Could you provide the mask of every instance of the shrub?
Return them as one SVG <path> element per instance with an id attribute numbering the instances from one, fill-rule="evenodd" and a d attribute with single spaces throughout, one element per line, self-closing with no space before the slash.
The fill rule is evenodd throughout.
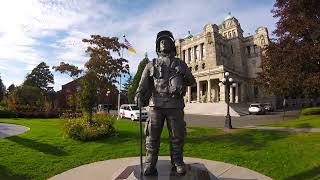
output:
<path id="1" fill-rule="evenodd" d="M 306 108 L 302 110 L 302 114 L 305 115 L 319 115 L 320 113 L 320 107 L 313 107 L 309 108 Z"/>
<path id="2" fill-rule="evenodd" d="M 114 117 L 106 115 L 95 114 L 93 117 L 93 124 L 89 124 L 87 120 L 87 117 L 83 117 L 74 119 L 66 119 L 66 120 L 63 125 L 63 129 L 65 136 L 75 139 L 83 141 L 87 141 L 99 139 L 109 137 L 114 135 L 115 133 L 114 123 L 115 119 Z"/>
<path id="3" fill-rule="evenodd" d="M 4 109 L 0 109 L 0 118 L 13 118 L 17 117 L 17 113 L 15 111 L 11 110 Z"/>

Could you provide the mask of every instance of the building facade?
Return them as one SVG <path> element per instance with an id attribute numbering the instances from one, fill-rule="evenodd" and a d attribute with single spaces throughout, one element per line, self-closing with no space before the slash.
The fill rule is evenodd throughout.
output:
<path id="1" fill-rule="evenodd" d="M 205 25 L 202 32 L 194 36 L 189 33 L 185 38 L 176 40 L 177 56 L 186 62 L 192 73 L 195 77 L 197 82 L 195 86 L 188 87 L 185 99 L 186 102 L 216 102 L 225 101 L 226 91 L 224 86 L 219 86 L 218 84 L 224 76 L 224 72 L 228 72 L 236 84 L 236 87 L 230 87 L 230 102 L 236 103 L 245 102 L 250 102 L 255 101 L 263 95 L 262 91 L 255 85 L 253 80 L 257 77 L 257 73 L 261 70 L 260 66 L 261 62 L 262 49 L 269 44 L 269 39 L 267 27 L 258 27 L 256 30 L 254 35 L 244 36 L 243 31 L 239 22 L 237 19 L 229 14 L 220 25 L 212 24 Z"/>

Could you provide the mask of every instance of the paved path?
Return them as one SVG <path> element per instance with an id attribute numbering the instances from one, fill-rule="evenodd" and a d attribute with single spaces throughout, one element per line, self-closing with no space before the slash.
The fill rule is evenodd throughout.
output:
<path id="1" fill-rule="evenodd" d="M 53 177 L 49 178 L 49 180 L 66 180 L 70 179 L 85 180 L 91 179 L 98 180 L 102 180 L 123 179 L 136 179 L 134 176 L 132 171 L 127 171 L 128 167 L 132 167 L 132 165 L 139 165 L 139 157 L 131 157 L 127 158 L 115 159 L 97 162 L 81 166 L 67 171 Z M 204 170 L 210 178 L 215 180 L 219 179 L 228 180 L 226 179 L 235 180 L 245 179 L 266 180 L 271 180 L 271 178 L 249 169 L 226 163 L 221 162 L 202 159 L 185 157 L 185 162 L 190 168 L 187 173 L 184 179 L 194 179 L 190 172 L 191 168 Z M 166 165 L 163 171 L 170 171 L 170 161 L 168 156 L 161 156 L 157 166 L 159 171 L 159 175 L 157 180 L 166 179 L 182 179 L 180 178 L 173 178 L 169 176 L 161 175 L 162 171 L 158 166 Z M 153 178 L 142 178 L 146 180 Z M 123 178 L 119 178 L 119 174 L 121 177 Z M 201 178 L 203 180 L 207 180 L 202 178 Z"/>
<path id="2" fill-rule="evenodd" d="M 249 115 L 237 117 L 231 117 L 232 121 L 232 126 L 236 128 L 238 128 L 246 126 L 252 126 L 268 124 L 276 122 L 285 121 L 297 118 L 301 112 L 296 110 L 297 111 L 287 111 L 283 119 L 283 113 L 281 112 L 275 112 L 269 113 L 265 115 Z M 192 127 L 224 127 L 225 116 L 199 115 L 185 114 L 185 120 L 187 124 L 187 126 Z M 111 111 L 111 114 L 116 114 L 116 111 Z"/>
<path id="3" fill-rule="evenodd" d="M 0 123 L 0 138 L 3 138 L 19 134 L 23 133 L 31 129 L 29 128 L 24 126 L 12 124 L 2 123 Z"/>
<path id="4" fill-rule="evenodd" d="M 251 129 L 268 130 L 282 131 L 291 132 L 320 132 L 320 128 L 296 128 L 280 127 L 275 127 L 259 126 L 244 126 L 246 127 L 242 127 L 240 128 Z"/>
<path id="5" fill-rule="evenodd" d="M 249 115 L 237 117 L 231 117 L 233 127 L 237 128 L 238 127 L 248 126 L 252 126 L 268 124 L 276 122 L 284 121 L 288 120 L 293 119 L 299 116 L 300 112 L 298 111 L 288 111 L 290 112 L 286 112 L 284 119 L 283 117 L 283 113 L 281 112 L 274 112 L 264 115 Z M 225 116 L 216 116 L 196 115 L 186 114 L 185 116 L 185 120 L 187 124 L 187 126 L 204 127 L 224 127 Z"/>

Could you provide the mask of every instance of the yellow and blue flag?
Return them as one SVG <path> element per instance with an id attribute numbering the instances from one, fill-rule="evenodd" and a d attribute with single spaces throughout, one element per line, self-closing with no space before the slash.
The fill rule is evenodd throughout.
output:
<path id="1" fill-rule="evenodd" d="M 128 50 L 133 53 L 136 54 L 138 53 L 136 51 L 129 42 L 125 37 L 126 36 L 122 36 L 124 37 L 124 45 L 127 46 Z"/>

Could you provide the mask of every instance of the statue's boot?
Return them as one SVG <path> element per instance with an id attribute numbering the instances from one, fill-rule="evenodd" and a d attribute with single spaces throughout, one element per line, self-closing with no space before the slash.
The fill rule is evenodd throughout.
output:
<path id="1" fill-rule="evenodd" d="M 177 174 L 182 176 L 186 174 L 186 167 L 183 163 L 183 165 L 178 165 L 176 166 L 176 170 Z"/>
<path id="2" fill-rule="evenodd" d="M 146 159 L 145 161 L 145 165 L 146 163 L 144 170 L 144 176 L 157 176 L 158 174 L 158 172 L 156 168 L 156 164 L 158 159 L 158 156 L 156 155 L 149 154 L 147 153 Z"/>

